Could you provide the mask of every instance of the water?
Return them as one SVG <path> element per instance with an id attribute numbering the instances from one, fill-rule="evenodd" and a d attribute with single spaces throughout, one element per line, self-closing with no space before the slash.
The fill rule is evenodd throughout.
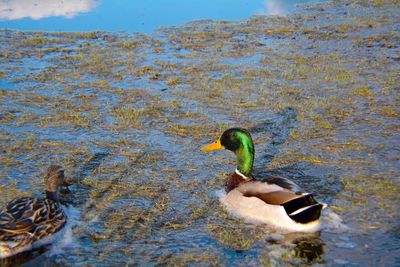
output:
<path id="1" fill-rule="evenodd" d="M 20 264 L 32 266 L 39 264 L 77 266 L 161 265 L 284 266 L 300 265 L 353 266 L 396 266 L 400 265 L 399 162 L 398 54 L 399 8 L 397 1 L 352 2 L 337 1 L 302 7 L 299 13 L 286 16 L 258 16 L 231 21 L 205 20 L 162 28 L 148 35 L 110 32 L 41 32 L 0 30 L 0 207 L 15 196 L 30 195 L 43 197 L 42 175 L 49 164 L 58 163 L 65 167 L 72 193 L 61 197 L 72 223 L 59 243 L 1 262 L 4 266 Z M 233 126 L 247 127 L 253 136 L 256 151 L 255 172 L 260 177 L 269 173 L 287 176 L 328 206 L 323 215 L 321 231 L 311 234 L 283 233 L 265 226 L 254 226 L 232 217 L 219 202 L 220 191 L 224 185 L 224 176 L 235 169 L 234 155 L 227 150 L 209 154 L 199 151 L 202 146 L 214 140 L 226 129 Z M 91 12 L 75 16 L 74 20 Z"/>
<path id="2" fill-rule="evenodd" d="M 226 0 L 206 1 L 161 0 L 137 1 L 121 0 L 117 1 L 79 0 L 62 1 L 40 0 L 0 0 L 0 28 L 8 28 L 22 30 L 55 31 L 92 31 L 96 30 L 138 32 L 150 33 L 159 27 L 178 25 L 197 19 L 209 19 L 232 20 L 244 19 L 257 14 L 286 14 L 295 10 L 295 4 L 313 2 L 309 0 L 285 1 L 266 0 L 262 1 L 230 1 Z"/>

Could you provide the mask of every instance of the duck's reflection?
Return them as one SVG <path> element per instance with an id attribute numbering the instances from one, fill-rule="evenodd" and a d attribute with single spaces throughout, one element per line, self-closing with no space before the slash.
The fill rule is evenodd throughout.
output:
<path id="1" fill-rule="evenodd" d="M 300 258 L 308 263 L 313 263 L 318 262 L 321 260 L 322 256 L 324 253 L 324 244 L 320 238 L 319 237 L 319 233 L 317 238 L 314 234 L 314 236 L 302 237 L 298 238 L 292 242 L 296 245 L 294 249 L 296 257 Z"/>
<path id="2" fill-rule="evenodd" d="M 24 18 L 40 19 L 48 17 L 59 16 L 70 18 L 74 17 L 78 14 L 83 12 L 87 12 L 91 10 L 97 6 L 98 0 L 70 0 L 66 1 L 62 0 L 10 0 L 6 1 L 0 1 L 0 19 L 5 20 L 14 20 Z"/>
<path id="3" fill-rule="evenodd" d="M 40 259 L 40 255 L 43 255 L 49 249 L 50 245 L 45 245 L 31 250 L 22 252 L 5 259 L 0 259 L 0 266 L 5 267 L 19 266 L 27 263 L 31 261 L 35 261 L 35 259 L 39 257 Z M 30 266 L 39 266 L 34 264 L 32 265 L 27 265 Z M 36 262 L 39 263 L 40 261 Z"/>
<path id="4" fill-rule="evenodd" d="M 286 234 L 277 240 L 273 239 L 267 240 L 272 244 L 276 244 L 284 247 L 289 246 L 294 252 L 294 257 L 300 259 L 304 263 L 308 264 L 323 263 L 324 244 L 320 237 L 320 232 L 307 234 L 303 233 L 292 233 Z"/>

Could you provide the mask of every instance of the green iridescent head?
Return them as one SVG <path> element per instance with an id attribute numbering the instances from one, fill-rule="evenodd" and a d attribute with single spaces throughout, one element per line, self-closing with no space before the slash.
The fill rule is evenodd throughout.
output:
<path id="1" fill-rule="evenodd" d="M 251 176 L 253 166 L 254 158 L 254 152 L 255 154 L 254 145 L 250 134 L 247 130 L 240 128 L 230 128 L 224 132 L 218 140 L 211 144 L 207 145 L 202 148 L 203 151 L 211 151 L 225 148 L 235 153 L 237 160 L 237 170 L 246 176 Z"/>

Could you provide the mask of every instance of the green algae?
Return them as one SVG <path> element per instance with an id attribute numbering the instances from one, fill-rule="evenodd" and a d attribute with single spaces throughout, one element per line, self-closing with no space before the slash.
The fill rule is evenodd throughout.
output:
<path id="1" fill-rule="evenodd" d="M 112 111 L 112 116 L 113 114 L 116 118 L 118 123 L 126 127 L 132 126 L 130 127 L 137 127 L 141 125 L 141 116 L 143 115 L 144 111 L 142 110 L 138 110 L 131 107 L 122 107 Z"/>
<path id="2" fill-rule="evenodd" d="M 211 236 L 218 240 L 221 244 L 229 248 L 236 250 L 247 250 L 251 248 L 257 240 L 261 239 L 265 236 L 265 232 L 252 229 L 245 229 L 237 227 L 231 227 L 216 225 L 208 225 L 207 228 Z"/>
<path id="3" fill-rule="evenodd" d="M 190 265 L 219 266 L 223 265 L 220 259 L 216 259 L 215 256 L 209 254 L 203 251 L 200 250 L 196 251 L 190 251 L 177 254 L 167 254 L 163 255 L 158 258 L 158 264 L 166 264 L 166 266 L 186 266 Z"/>
<path id="4" fill-rule="evenodd" d="M 23 190 L 16 189 L 16 185 L 17 183 L 13 182 L 15 183 L 4 185 L 5 184 L 0 184 L 0 205 L 2 206 L 6 204 L 9 201 L 15 198 L 29 196 L 29 194 L 28 193 L 23 191 Z"/>

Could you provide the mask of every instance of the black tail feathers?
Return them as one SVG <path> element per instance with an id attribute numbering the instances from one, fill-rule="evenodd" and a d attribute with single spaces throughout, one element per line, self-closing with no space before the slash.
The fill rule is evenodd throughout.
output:
<path id="1" fill-rule="evenodd" d="M 286 212 L 290 218 L 296 222 L 305 224 L 319 219 L 321 215 L 321 212 L 324 206 L 324 205 L 316 201 L 312 194 L 308 194 L 301 197 L 294 199 L 283 204 L 282 205 L 285 209 Z"/>

